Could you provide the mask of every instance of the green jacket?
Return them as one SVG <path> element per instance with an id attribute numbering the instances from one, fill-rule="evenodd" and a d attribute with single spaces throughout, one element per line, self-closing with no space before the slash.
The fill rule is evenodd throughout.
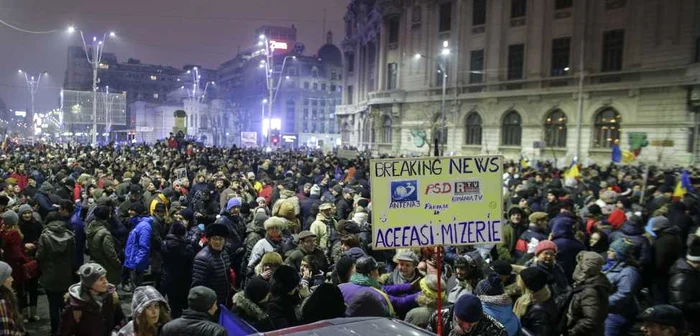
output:
<path id="1" fill-rule="evenodd" d="M 72 283 L 73 274 L 72 274 L 76 240 L 73 233 L 67 229 L 66 224 L 61 221 L 54 221 L 46 225 L 39 238 L 38 242 L 36 258 L 39 264 L 41 275 L 39 280 L 41 284 L 47 291 L 56 292 L 66 292 Z"/>
<path id="2" fill-rule="evenodd" d="M 116 251 L 113 237 L 108 228 L 109 223 L 101 219 L 95 219 L 89 226 L 86 233 L 88 246 L 90 253 L 90 259 L 104 267 L 107 272 L 107 278 L 110 284 L 116 285 L 120 283 L 121 277 L 121 262 Z"/>
<path id="3" fill-rule="evenodd" d="M 499 260 L 504 260 L 510 263 L 515 263 L 514 257 L 512 256 L 512 252 L 514 251 L 516 244 L 521 234 L 527 230 L 527 227 L 522 225 L 522 221 L 519 225 L 515 225 L 508 220 L 508 223 L 502 226 L 501 230 L 502 236 L 502 242 L 497 245 L 497 249 Z"/>

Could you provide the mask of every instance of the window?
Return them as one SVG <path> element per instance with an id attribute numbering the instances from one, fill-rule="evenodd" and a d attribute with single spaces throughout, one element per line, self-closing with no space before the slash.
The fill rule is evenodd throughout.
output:
<path id="1" fill-rule="evenodd" d="M 326 105 L 326 100 L 320 100 L 320 106 L 321 106 L 325 107 Z"/>
<path id="2" fill-rule="evenodd" d="M 157 76 L 153 75 L 151 75 L 150 78 L 151 80 L 156 81 L 158 79 Z"/>
<path id="3" fill-rule="evenodd" d="M 515 111 L 509 111 L 505 116 L 503 120 L 501 132 L 501 144 L 505 146 L 521 146 L 521 136 L 522 132 L 521 119 L 520 115 Z"/>
<path id="4" fill-rule="evenodd" d="M 451 2 L 447 2 L 449 3 L 444 3 L 440 5 L 439 10 L 439 32 L 443 32 L 451 30 L 451 14 L 452 6 Z"/>
<path id="5" fill-rule="evenodd" d="M 319 72 L 318 68 L 314 67 L 313 67 L 311 71 L 312 72 L 312 76 L 313 78 L 317 78 L 319 76 Z"/>
<path id="6" fill-rule="evenodd" d="M 388 19 L 388 43 L 398 43 L 399 39 L 399 35 L 400 17 L 398 16 L 394 16 Z"/>
<path id="7" fill-rule="evenodd" d="M 347 104 L 353 104 L 353 89 L 354 89 L 352 85 L 351 85 L 347 87 Z"/>
<path id="8" fill-rule="evenodd" d="M 486 0 L 473 0 L 472 21 L 472 26 L 484 25 L 486 22 Z"/>
<path id="9" fill-rule="evenodd" d="M 568 74 L 569 64 L 570 42 L 570 37 L 565 37 L 552 40 L 552 55 L 551 76 L 562 76 Z"/>
<path id="10" fill-rule="evenodd" d="M 622 69 L 624 44 L 624 30 L 613 30 L 611 31 L 604 32 L 603 41 L 603 50 L 601 71 L 621 71 Z"/>
<path id="11" fill-rule="evenodd" d="M 607 108 L 598 112 L 595 117 L 594 126 L 593 148 L 611 148 L 615 141 L 620 139 L 620 131 L 621 117 L 617 111 L 611 108 Z"/>
<path id="12" fill-rule="evenodd" d="M 392 122 L 390 117 L 386 116 L 384 116 L 382 125 L 383 131 L 383 143 L 388 144 L 392 143 Z"/>
<path id="13" fill-rule="evenodd" d="M 479 114 L 475 112 L 471 112 L 466 118 L 465 129 L 465 145 L 481 145 L 482 139 L 482 120 Z"/>
<path id="14" fill-rule="evenodd" d="M 335 84 L 331 84 L 330 86 L 330 90 L 331 92 L 335 92 L 337 89 L 336 90 L 336 86 Z"/>
<path id="15" fill-rule="evenodd" d="M 347 53 L 345 59 L 346 64 L 346 68 L 349 73 L 352 73 L 354 70 L 354 55 L 352 54 Z"/>
<path id="16" fill-rule="evenodd" d="M 518 18 L 526 16 L 527 2 L 527 0 L 511 0 L 511 18 Z"/>
<path id="17" fill-rule="evenodd" d="M 483 83 L 484 55 L 484 49 L 480 50 L 475 50 L 471 51 L 470 62 L 470 66 L 469 83 L 473 84 L 476 83 Z"/>
<path id="18" fill-rule="evenodd" d="M 313 87 L 312 85 L 313 90 L 318 90 L 318 83 L 313 83 Z"/>
<path id="19" fill-rule="evenodd" d="M 308 106 L 309 104 L 309 100 L 308 98 L 304 98 L 303 105 Z"/>
<path id="20" fill-rule="evenodd" d="M 327 85 L 324 83 L 322 83 L 321 86 L 321 90 L 324 91 L 327 89 Z"/>
<path id="21" fill-rule="evenodd" d="M 570 8 L 573 6 L 573 0 L 556 0 L 555 3 L 555 10 Z"/>
<path id="22" fill-rule="evenodd" d="M 388 74 L 387 79 L 387 90 L 395 90 L 397 87 L 397 80 L 398 64 L 396 63 L 389 63 L 387 69 Z"/>
<path id="23" fill-rule="evenodd" d="M 287 75 L 292 76 L 296 76 L 297 74 L 297 69 L 293 67 L 287 69 Z"/>
<path id="24" fill-rule="evenodd" d="M 159 98 L 159 94 L 158 93 L 154 93 L 153 96 L 154 99 L 158 99 Z"/>
<path id="25" fill-rule="evenodd" d="M 310 86 L 308 82 L 305 82 L 304 85 L 304 89 L 308 90 Z"/>
<path id="26" fill-rule="evenodd" d="M 320 123 L 319 126 L 319 133 L 325 133 L 325 123 Z"/>
<path id="27" fill-rule="evenodd" d="M 318 106 L 318 101 L 316 99 L 312 99 L 314 100 L 311 100 L 311 105 L 314 106 Z"/>
<path id="28" fill-rule="evenodd" d="M 109 69 L 109 65 L 107 64 L 99 63 L 99 68 L 102 69 Z"/>
<path id="29" fill-rule="evenodd" d="M 331 72 L 331 80 L 335 80 L 337 79 L 337 75 L 336 72 Z"/>
<path id="30" fill-rule="evenodd" d="M 545 143 L 547 147 L 566 147 L 567 135 L 566 116 L 561 110 L 557 109 L 550 112 L 545 120 Z"/>
<path id="31" fill-rule="evenodd" d="M 524 44 L 518 44 L 514 45 L 510 45 L 508 51 L 508 69 L 507 80 L 517 80 L 523 78 L 524 52 Z"/>

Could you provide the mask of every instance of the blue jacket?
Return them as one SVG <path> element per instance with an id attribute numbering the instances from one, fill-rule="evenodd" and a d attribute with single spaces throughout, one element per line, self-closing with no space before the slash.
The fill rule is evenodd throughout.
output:
<path id="1" fill-rule="evenodd" d="M 564 270 L 570 284 L 572 281 L 572 274 L 577 264 L 576 257 L 579 252 L 586 250 L 585 245 L 574 237 L 574 228 L 575 222 L 572 218 L 565 216 L 558 216 L 552 220 L 552 240 L 557 246 L 557 253 L 556 258 L 557 262 Z"/>
<path id="2" fill-rule="evenodd" d="M 482 301 L 483 312 L 492 317 L 501 323 L 505 328 L 509 336 L 517 336 L 521 328 L 520 321 L 513 311 L 513 306 L 510 300 L 502 300 L 505 302 L 490 302 L 488 303 L 483 301 L 484 297 L 480 297 Z M 489 298 L 498 298 L 498 296 L 493 297 L 486 297 L 487 302 Z"/>
<path id="3" fill-rule="evenodd" d="M 129 235 L 126 246 L 125 253 L 125 260 L 124 267 L 140 271 L 144 271 L 149 268 L 152 228 L 153 218 L 149 216 L 140 217 L 139 223 Z"/>
<path id="4" fill-rule="evenodd" d="M 650 240 L 644 235 L 645 231 L 642 222 L 636 223 L 629 221 L 624 222 L 620 229 L 612 232 L 609 237 L 610 243 L 622 238 L 629 238 L 634 244 L 638 253 L 640 265 L 644 266 L 646 265 L 650 265 L 652 261 L 652 250 Z"/>
<path id="5" fill-rule="evenodd" d="M 86 245 L 86 240 L 85 225 L 80 215 L 83 206 L 79 204 L 75 206 L 74 212 L 70 218 L 70 226 L 75 238 L 75 254 L 73 266 L 75 270 L 82 265 L 83 265 Z"/>
<path id="6" fill-rule="evenodd" d="M 608 279 L 613 286 L 614 291 L 609 298 L 609 313 L 621 315 L 625 317 L 633 319 L 637 316 L 639 310 L 635 296 L 641 287 L 642 279 L 640 274 L 637 268 L 622 262 L 618 262 L 605 272 Z"/>

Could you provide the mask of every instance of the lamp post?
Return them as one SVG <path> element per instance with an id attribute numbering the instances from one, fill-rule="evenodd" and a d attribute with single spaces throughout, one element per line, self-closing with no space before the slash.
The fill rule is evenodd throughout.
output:
<path id="1" fill-rule="evenodd" d="M 35 114 L 35 96 L 38 90 L 42 77 L 49 74 L 46 72 L 40 72 L 37 76 L 33 76 L 29 75 L 26 71 L 20 69 L 18 72 L 24 75 L 25 81 L 28 89 L 30 93 L 31 103 L 31 112 L 33 117 Z"/>
<path id="2" fill-rule="evenodd" d="M 87 62 L 92 66 L 93 74 L 92 82 L 93 92 L 92 128 L 92 144 L 97 146 L 97 96 L 98 86 L 97 88 L 98 80 L 97 73 L 100 65 L 103 51 L 108 36 L 113 38 L 116 37 L 116 33 L 112 31 L 104 34 L 102 39 L 98 40 L 96 36 L 92 38 L 91 44 L 89 46 L 84 37 L 83 31 L 80 31 L 80 34 L 86 56 Z M 68 28 L 68 33 L 73 33 L 76 29 L 72 26 Z"/>
<path id="3" fill-rule="evenodd" d="M 439 155 L 444 155 L 445 142 L 446 130 L 446 113 L 445 109 L 446 101 L 446 94 L 447 78 L 448 76 L 446 67 L 441 59 L 434 58 L 418 53 L 413 56 L 417 59 L 425 58 L 435 61 L 438 67 L 438 71 L 442 76 L 442 86 L 441 109 L 441 129 L 439 141 L 442 149 Z M 451 51 L 449 48 L 449 41 L 443 41 L 443 47 L 440 53 L 440 58 L 446 58 L 450 55 Z"/>
<path id="4" fill-rule="evenodd" d="M 192 75 L 192 85 L 191 90 L 184 85 L 180 88 L 186 90 L 189 100 L 192 106 L 192 120 L 194 121 L 192 126 L 197 126 L 196 128 L 198 128 L 200 117 L 200 111 L 201 113 L 200 105 L 206 98 L 207 93 L 210 85 L 216 86 L 216 82 L 212 81 L 207 81 L 203 90 L 200 89 L 201 77 L 200 70 L 198 67 L 194 67 L 191 69 L 186 71 L 186 75 Z M 197 134 L 197 130 L 195 129 L 193 134 Z M 192 128 L 193 127 L 188 127 L 188 130 Z"/>
<path id="5" fill-rule="evenodd" d="M 287 48 L 286 43 L 281 43 L 268 39 L 267 35 L 261 34 L 259 38 L 258 46 L 263 47 L 261 50 L 265 59 L 261 61 L 259 67 L 265 69 L 266 85 L 268 92 L 267 104 L 268 110 L 268 117 L 270 123 L 266 137 L 266 142 L 269 147 L 271 134 L 271 123 L 273 111 L 273 106 L 282 81 L 281 79 L 288 59 L 296 60 L 296 56 L 285 56 L 282 63 L 282 66 L 279 72 L 274 70 L 274 51 L 277 49 L 284 50 Z M 278 79 L 276 85 L 273 76 L 274 74 L 278 74 Z"/>
<path id="6" fill-rule="evenodd" d="M 261 142 L 261 148 L 263 145 L 267 145 L 267 136 L 270 132 L 269 131 L 269 127 L 268 125 L 268 130 L 266 135 L 265 132 L 265 107 L 268 102 L 268 99 L 264 99 L 262 100 L 261 109 L 261 132 L 265 138 L 264 140 L 262 136 L 260 140 Z"/>

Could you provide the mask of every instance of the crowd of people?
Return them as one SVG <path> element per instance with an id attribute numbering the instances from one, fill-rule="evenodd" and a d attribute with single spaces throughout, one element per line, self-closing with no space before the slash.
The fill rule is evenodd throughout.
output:
<path id="1" fill-rule="evenodd" d="M 582 167 L 580 176 L 568 177 L 546 162 L 526 168 L 516 163 L 506 163 L 503 181 L 505 220 L 500 244 L 491 245 L 372 250 L 371 199 L 367 157 L 347 160 L 317 151 L 205 148 L 173 140 L 149 146 L 104 146 L 98 148 L 36 145 L 12 148 L 0 156 L 1 191 L 0 335 L 25 335 L 28 324 L 37 323 L 37 297 L 43 292 L 48 300 L 52 335 L 227 335 L 217 322 L 222 306 L 261 333 L 341 317 L 392 317 L 442 335 L 587 335 L 628 335 L 636 325 L 649 336 L 700 334 L 700 218 L 700 200 L 693 191 L 674 196 L 674 188 L 680 179 L 680 171 L 610 165 Z M 130 317 L 121 309 L 120 296 L 132 292 Z"/>

